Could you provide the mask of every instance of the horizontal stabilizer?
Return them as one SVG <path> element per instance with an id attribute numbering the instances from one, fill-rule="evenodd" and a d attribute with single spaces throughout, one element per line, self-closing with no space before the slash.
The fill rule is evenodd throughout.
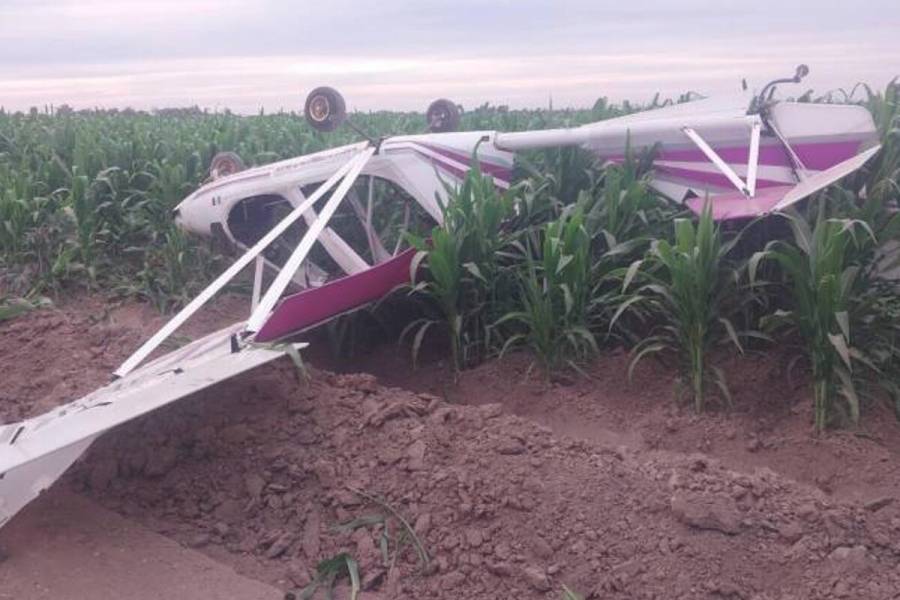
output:
<path id="1" fill-rule="evenodd" d="M 749 197 L 738 191 L 715 194 L 709 196 L 713 219 L 717 221 L 749 218 L 753 218 L 773 211 L 774 209 L 793 188 L 792 186 L 779 186 L 760 189 L 755 196 Z M 686 200 L 686 205 L 696 214 L 701 214 L 706 198 L 694 197 Z"/>
<path id="2" fill-rule="evenodd" d="M 749 197 L 738 191 L 713 194 L 709 196 L 714 220 L 724 220 L 753 218 L 781 210 L 809 196 L 857 170 L 879 150 L 881 146 L 876 146 L 828 169 L 815 173 L 794 186 L 778 186 L 762 188 L 753 196 Z M 694 212 L 698 214 L 702 211 L 706 198 L 694 197 L 686 200 L 686 205 Z"/>
<path id="3" fill-rule="evenodd" d="M 882 146 L 878 145 L 830 168 L 819 172 L 805 179 L 786 194 L 779 204 L 775 206 L 775 210 L 781 210 L 843 178 L 861 167 L 873 156 L 878 152 Z"/>

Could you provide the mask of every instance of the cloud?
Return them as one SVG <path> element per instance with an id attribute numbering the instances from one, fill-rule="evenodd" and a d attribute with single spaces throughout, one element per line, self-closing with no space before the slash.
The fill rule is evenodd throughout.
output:
<path id="1" fill-rule="evenodd" d="M 366 4 L 342 0 L 320 3 L 271 0 L 248 2 L 233 0 L 5 0 L 0 10 L 0 104 L 10 108 L 64 102 L 78 106 L 117 106 L 154 107 L 192 104 L 254 112 L 259 108 L 299 108 L 303 92 L 323 83 L 341 87 L 351 104 L 361 109 L 422 108 L 432 97 L 449 95 L 469 106 L 487 101 L 523 106 L 544 105 L 551 94 L 556 104 L 588 105 L 599 96 L 642 100 L 658 91 L 670 96 L 689 90 L 715 94 L 736 89 L 744 76 L 756 87 L 768 79 L 790 73 L 798 62 L 809 62 L 813 72 L 808 83 L 821 90 L 851 85 L 861 79 L 881 84 L 900 71 L 894 36 L 900 21 L 891 3 L 874 0 L 867 6 L 822 2 L 720 2 L 701 0 L 661 3 L 638 0 L 606 7 L 606 2 L 473 1 L 397 0 Z"/>

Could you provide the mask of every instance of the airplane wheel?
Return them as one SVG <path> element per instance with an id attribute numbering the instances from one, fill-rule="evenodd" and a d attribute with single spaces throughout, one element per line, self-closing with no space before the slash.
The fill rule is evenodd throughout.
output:
<path id="1" fill-rule="evenodd" d="M 330 87 L 320 87 L 313 90 L 307 97 L 304 109 L 305 118 L 315 130 L 329 132 L 337 128 L 346 118 L 346 107 L 344 99 L 338 91 Z"/>
<path id="2" fill-rule="evenodd" d="M 428 130 L 435 133 L 455 131 L 458 127 L 460 122 L 460 114 L 458 106 L 448 99 L 438 99 L 431 103 L 426 112 L 426 117 L 428 124 Z"/>
<path id="3" fill-rule="evenodd" d="M 221 152 L 216 154 L 211 161 L 209 170 L 211 178 L 214 179 L 231 175 L 246 169 L 245 164 L 238 154 L 229 151 L 227 152 Z"/>

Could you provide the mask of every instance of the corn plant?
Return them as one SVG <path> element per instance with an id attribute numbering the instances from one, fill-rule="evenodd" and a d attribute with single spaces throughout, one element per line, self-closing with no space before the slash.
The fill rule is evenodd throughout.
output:
<path id="1" fill-rule="evenodd" d="M 512 203 L 509 197 L 498 193 L 491 178 L 482 175 L 477 167 L 471 170 L 458 188 L 448 190 L 449 199 L 444 207 L 442 225 L 433 229 L 428 239 L 409 235 L 409 240 L 418 251 L 411 265 L 412 285 L 410 292 L 423 297 L 435 305 L 440 315 L 436 318 L 422 318 L 411 323 L 403 332 L 401 340 L 414 331 L 413 354 L 415 360 L 425 334 L 431 326 L 441 324 L 447 329 L 454 371 L 458 372 L 484 355 L 490 344 L 489 311 L 496 304 L 501 268 L 499 251 L 507 245 L 509 239 L 500 226 L 511 213 Z M 418 277 L 419 266 L 428 274 L 426 278 Z"/>
<path id="2" fill-rule="evenodd" d="M 523 252 L 523 265 L 518 271 L 519 307 L 500 318 L 496 325 L 508 324 L 513 326 L 513 333 L 507 337 L 501 353 L 518 344 L 525 344 L 533 351 L 547 375 L 564 361 L 572 363 L 598 350 L 593 334 L 588 329 L 591 288 L 590 238 L 584 226 L 583 207 L 576 205 L 563 212 L 560 217 L 526 238 L 524 245 L 520 245 Z"/>
<path id="3" fill-rule="evenodd" d="M 752 332 L 738 332 L 730 320 L 740 281 L 740 272 L 730 266 L 727 257 L 738 238 L 723 243 L 721 232 L 713 221 L 710 207 L 707 202 L 696 224 L 686 218 L 676 219 L 674 225 L 674 244 L 664 239 L 653 241 L 646 258 L 634 262 L 629 268 L 623 283 L 623 290 L 627 290 L 634 280 L 642 281 L 633 293 L 619 305 L 613 323 L 626 311 L 640 305 L 653 316 L 657 323 L 646 337 L 635 346 L 629 370 L 630 378 L 636 365 L 647 356 L 664 352 L 677 354 L 684 382 L 688 388 L 696 411 L 702 411 L 706 404 L 708 382 L 714 383 L 725 400 L 730 403 L 730 394 L 724 373 L 710 362 L 710 349 L 722 340 L 728 340 L 742 353 L 743 348 L 739 338 Z"/>
<path id="4" fill-rule="evenodd" d="M 875 242 L 875 235 L 865 222 L 851 219 L 828 219 L 820 211 L 813 228 L 798 212 L 785 213 L 793 233 L 793 244 L 775 240 L 763 251 L 751 258 L 751 279 L 759 261 L 766 259 L 776 261 L 785 274 L 790 300 L 789 310 L 780 309 L 763 319 L 763 324 L 768 330 L 793 332 L 800 336 L 812 372 L 814 399 L 814 427 L 817 432 L 823 431 L 832 419 L 837 396 L 844 398 L 850 421 L 859 422 L 860 402 L 854 370 L 858 367 L 875 366 L 866 347 L 857 342 L 855 324 L 862 323 L 872 315 L 872 305 L 867 301 L 858 258 L 860 249 Z"/>
<path id="5" fill-rule="evenodd" d="M 876 124 L 881 150 L 858 171 L 845 179 L 844 186 L 866 203 L 873 201 L 884 204 L 897 201 L 900 196 L 900 81 L 895 77 L 882 92 L 874 91 L 868 84 L 860 84 L 856 87 L 865 91 L 865 99 L 861 102 L 871 113 Z M 848 101 L 853 101 L 853 93 L 844 98 Z"/>
<path id="6" fill-rule="evenodd" d="M 317 591 L 321 588 L 325 590 L 325 595 L 330 598 L 334 597 L 334 589 L 336 581 L 343 575 L 347 576 L 351 585 L 350 596 L 351 600 L 355 600 L 359 597 L 361 586 L 358 562 L 347 553 L 343 552 L 332 557 L 321 561 L 317 564 L 315 576 L 311 582 L 301 589 L 289 592 L 285 596 L 291 600 L 309 600 L 314 597 Z"/>
<path id="7" fill-rule="evenodd" d="M 582 195 L 589 194 L 591 199 L 586 221 L 587 226 L 592 235 L 600 237 L 601 244 L 598 250 L 605 252 L 629 240 L 635 246 L 648 242 L 650 238 L 661 232 L 661 225 L 666 224 L 672 217 L 674 212 L 666 202 L 650 189 L 649 171 L 652 165 L 653 153 L 648 151 L 637 157 L 626 148 L 626 157 L 621 165 L 610 164 L 600 173 L 600 177 L 592 184 L 590 192 L 584 191 Z"/>
<path id="8" fill-rule="evenodd" d="M 644 254 L 653 240 L 660 236 L 676 214 L 669 204 L 660 198 L 649 186 L 648 172 L 652 163 L 652 153 L 637 157 L 627 150 L 624 164 L 607 166 L 589 189 L 582 192 L 579 201 L 587 207 L 585 225 L 592 238 L 592 273 L 593 289 L 590 313 L 591 328 L 596 334 L 628 343 L 636 343 L 638 334 L 631 330 L 640 306 L 633 306 L 628 315 L 621 315 L 615 322 L 614 327 L 610 327 L 618 307 L 629 298 L 623 293 L 622 285 L 628 266 Z"/>

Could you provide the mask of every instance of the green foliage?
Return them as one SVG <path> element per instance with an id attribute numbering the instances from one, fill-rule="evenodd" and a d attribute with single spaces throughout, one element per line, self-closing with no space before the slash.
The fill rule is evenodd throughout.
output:
<path id="1" fill-rule="evenodd" d="M 298 114 L 287 112 L 246 116 L 189 109 L 166 109 L 152 113 L 130 110 L 76 111 L 64 106 L 55 112 L 8 113 L 0 110 L 0 289 L 10 294 L 59 293 L 68 286 L 98 286 L 149 299 L 162 308 L 174 308 L 222 269 L 220 261 L 204 241 L 172 233 L 172 207 L 205 179 L 210 159 L 220 151 L 235 151 L 251 166 L 293 157 L 356 140 L 357 134 L 345 127 L 326 136 L 312 130 Z M 512 110 L 486 105 L 463 114 L 462 129 L 497 129 L 510 131 L 586 123 L 594 118 L 591 111 Z M 352 120 L 374 136 L 421 132 L 425 121 L 420 113 L 355 113 Z M 377 223 L 380 232 L 402 221 L 401 215 L 385 214 L 385 223 Z M 610 106 L 601 116 L 617 115 L 620 109 Z M 550 169 L 557 159 L 539 157 Z"/>
<path id="2" fill-rule="evenodd" d="M 708 381 L 715 383 L 723 397 L 730 402 L 730 395 L 723 372 L 709 362 L 710 349 L 723 339 L 730 340 L 739 351 L 744 352 L 739 338 L 749 332 L 738 334 L 730 319 L 740 282 L 740 272 L 729 265 L 727 255 L 738 239 L 723 243 L 719 227 L 713 222 L 711 208 L 707 202 L 697 224 L 686 218 L 676 219 L 674 225 L 674 243 L 661 239 L 653 242 L 646 258 L 634 262 L 629 268 L 622 287 L 627 290 L 633 280 L 641 282 L 630 297 L 620 304 L 616 317 L 635 305 L 643 305 L 656 322 L 649 334 L 635 346 L 628 376 L 642 359 L 650 355 L 663 352 L 673 353 L 678 357 L 681 370 L 697 412 L 702 411 L 706 404 Z"/>
<path id="3" fill-rule="evenodd" d="M 580 200 L 587 207 L 586 227 L 592 238 L 592 270 L 593 291 L 590 312 L 591 329 L 599 335 L 629 343 L 636 343 L 638 336 L 637 328 L 646 315 L 640 315 L 641 307 L 633 304 L 627 314 L 617 314 L 618 308 L 631 297 L 623 291 L 622 281 L 628 274 L 628 267 L 644 254 L 652 242 L 668 233 L 669 225 L 676 215 L 676 211 L 669 202 L 659 197 L 649 186 L 649 171 L 651 164 L 652 152 L 639 158 L 626 151 L 626 159 L 622 165 L 608 165 L 597 177 L 590 190 L 583 191 Z"/>
<path id="4" fill-rule="evenodd" d="M 873 116 L 877 129 L 881 150 L 858 171 L 845 179 L 842 186 L 867 203 L 873 201 L 879 204 L 895 202 L 900 194 L 900 82 L 895 78 L 880 92 L 874 91 L 868 84 L 861 84 L 857 87 L 865 92 L 865 97 L 861 102 Z M 853 94 L 845 95 L 844 102 L 853 101 Z"/>
<path id="5" fill-rule="evenodd" d="M 562 600 L 584 600 L 584 596 L 572 590 L 564 584 L 562 588 L 562 592 L 563 590 Z"/>
<path id="6" fill-rule="evenodd" d="M 9 320 L 35 309 L 52 305 L 49 299 L 40 297 L 35 299 L 21 298 L 0 298 L 0 324 L 4 321 Z"/>
<path id="7" fill-rule="evenodd" d="M 443 209 L 443 223 L 432 230 L 429 239 L 409 235 L 411 243 L 419 250 L 411 265 L 413 281 L 411 292 L 425 297 L 436 307 L 441 317 L 420 319 L 410 324 L 403 335 L 415 331 L 413 346 L 414 357 L 418 354 L 424 335 L 431 326 L 439 324 L 447 328 L 455 372 L 481 359 L 490 345 L 490 311 L 497 301 L 501 275 L 500 251 L 508 244 L 509 238 L 501 226 L 512 213 L 512 203 L 509 197 L 498 193 L 491 177 L 484 176 L 477 167 L 471 169 L 458 189 L 448 189 L 449 198 Z M 427 278 L 418 277 L 419 266 L 427 273 Z"/>
<path id="8" fill-rule="evenodd" d="M 591 261 L 590 238 L 585 228 L 583 208 L 577 205 L 567 208 L 560 217 L 527 237 L 524 245 L 522 265 L 517 271 L 520 309 L 508 312 L 496 324 L 510 323 L 517 325 L 504 344 L 504 351 L 515 344 L 524 343 L 532 349 L 547 374 L 565 362 L 582 359 L 598 349 L 593 335 L 588 328 L 591 300 Z"/>
<path id="9" fill-rule="evenodd" d="M 499 350 L 500 354 L 518 345 L 530 348 L 546 375 L 564 366 L 573 367 L 598 350 L 597 334 L 618 339 L 634 338 L 624 325 L 631 315 L 614 322 L 615 307 L 625 299 L 621 284 L 628 265 L 648 247 L 654 235 L 675 214 L 648 186 L 649 157 L 635 158 L 629 154 L 624 164 L 586 170 L 585 187 L 574 194 L 575 202 L 566 204 L 551 176 L 524 180 L 500 196 L 490 180 L 473 171 L 458 191 L 451 193 L 443 225 L 432 232 L 430 239 L 412 239 L 420 251 L 412 268 L 426 267 L 413 290 L 436 306 L 441 317 L 417 319 L 408 326 L 403 337 L 412 336 L 415 357 L 429 328 L 438 325 L 448 328 L 455 369 L 464 368 Z"/>
<path id="10" fill-rule="evenodd" d="M 843 397 L 850 421 L 858 422 L 860 411 L 857 370 L 863 368 L 878 369 L 877 363 L 890 363 L 895 353 L 894 340 L 883 337 L 889 333 L 895 333 L 895 326 L 872 328 L 886 307 L 879 307 L 879 298 L 861 275 L 863 271 L 859 259 L 876 240 L 871 228 L 864 221 L 849 219 L 828 219 L 820 212 L 813 228 L 798 212 L 784 214 L 793 231 L 793 243 L 774 241 L 762 252 L 751 257 L 751 277 L 757 263 L 765 258 L 776 261 L 783 271 L 791 301 L 789 310 L 780 309 L 763 319 L 763 325 L 772 332 L 785 329 L 795 332 L 801 339 L 812 373 L 814 392 L 814 427 L 822 432 L 832 419 L 837 396 Z"/>
<path id="11" fill-rule="evenodd" d="M 351 600 L 358 598 L 360 590 L 359 566 L 356 560 L 346 553 L 341 553 L 333 557 L 319 562 L 316 569 L 316 575 L 310 583 L 302 589 L 295 592 L 288 592 L 288 597 L 299 600 L 308 600 L 312 598 L 320 587 L 324 589 L 327 597 L 332 599 L 334 592 L 334 585 L 338 578 L 346 574 L 351 583 Z"/>

